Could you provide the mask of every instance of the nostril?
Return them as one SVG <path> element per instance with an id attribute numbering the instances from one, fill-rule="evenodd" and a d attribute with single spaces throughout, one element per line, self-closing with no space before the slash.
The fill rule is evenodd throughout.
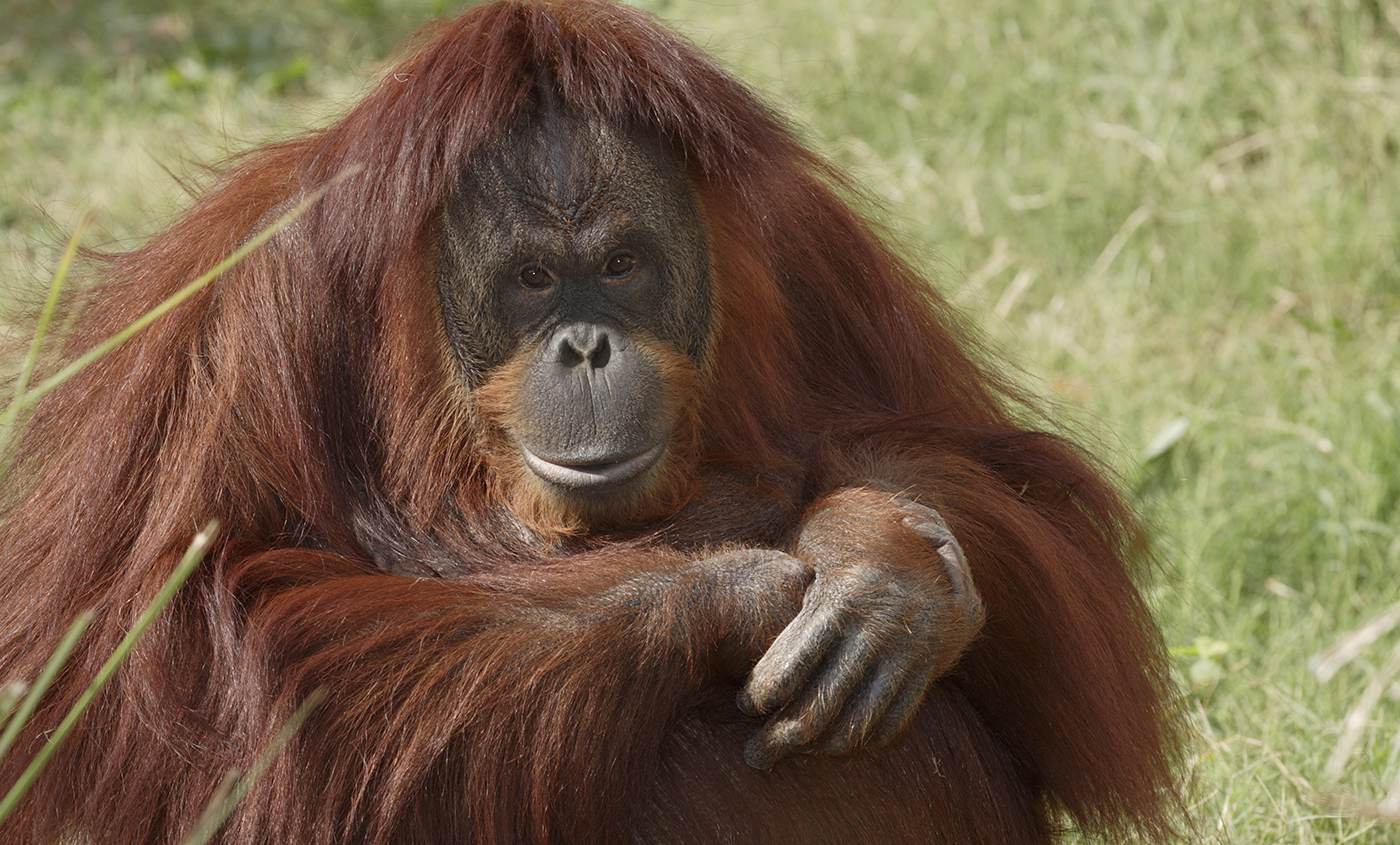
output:
<path id="1" fill-rule="evenodd" d="M 559 363 L 570 368 L 577 367 L 587 362 L 595 369 L 606 366 L 611 354 L 611 345 L 608 333 L 594 326 L 582 325 L 576 325 L 563 328 L 556 337 L 556 349 Z"/>
<path id="2" fill-rule="evenodd" d="M 584 355 L 576 346 L 565 337 L 558 345 L 558 359 L 560 363 L 569 368 L 576 367 L 584 361 Z"/>

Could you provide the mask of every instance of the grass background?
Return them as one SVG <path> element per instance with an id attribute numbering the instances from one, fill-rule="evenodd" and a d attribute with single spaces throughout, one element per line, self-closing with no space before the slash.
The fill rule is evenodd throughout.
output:
<path id="1" fill-rule="evenodd" d="M 1348 804 L 1381 798 L 1400 775 L 1400 686 L 1384 667 L 1400 631 L 1389 631 L 1325 683 L 1308 668 L 1310 659 L 1400 600 L 1400 8 L 1383 0 L 1281 0 L 1235 4 L 1195 0 L 645 0 L 807 126 L 811 142 L 856 172 L 897 234 L 1039 392 L 1058 399 L 1064 419 L 1117 468 L 1153 523 L 1162 569 L 1148 587 L 1180 670 L 1198 740 L 1192 754 L 1193 803 L 1207 842 L 1400 843 L 1400 831 Z M 88 245 L 131 245 L 160 228 L 201 177 L 200 163 L 334 118 L 366 87 L 407 31 L 456 5 L 442 0 L 205 0 L 197 12 L 152 0 L 2 0 L 0 43 L 0 315 L 34 299 L 78 219 L 96 208 Z M 1348 713 L 1370 686 L 1380 699 L 1355 722 L 1355 751 L 1332 762 Z M 24 335 L 29 327 L 12 315 L 5 330 Z"/>

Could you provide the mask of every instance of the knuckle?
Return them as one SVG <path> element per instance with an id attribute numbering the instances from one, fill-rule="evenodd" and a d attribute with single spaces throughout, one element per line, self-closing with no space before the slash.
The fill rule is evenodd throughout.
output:
<path id="1" fill-rule="evenodd" d="M 765 745 L 790 751 L 799 749 L 809 744 L 815 732 L 810 721 L 798 718 L 788 717 L 775 720 L 765 729 Z"/>
<path id="2" fill-rule="evenodd" d="M 753 672 L 749 681 L 741 694 L 741 702 L 751 714 L 755 715 L 770 712 L 780 704 L 782 699 L 782 686 L 786 676 L 776 669 L 765 668 L 760 664 Z"/>

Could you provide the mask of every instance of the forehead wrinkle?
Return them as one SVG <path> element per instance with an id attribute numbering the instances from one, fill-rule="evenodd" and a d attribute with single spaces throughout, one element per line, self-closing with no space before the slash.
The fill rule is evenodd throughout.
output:
<path id="1" fill-rule="evenodd" d="M 568 261 L 594 262 L 602 253 L 619 245 L 617 231 L 628 228 L 633 219 L 632 215 L 618 209 L 601 207 L 583 219 L 564 224 L 557 221 L 562 218 L 551 219 L 532 213 L 514 215 L 509 227 L 509 237 L 516 253 L 543 258 L 547 256 Z"/>
<path id="2" fill-rule="evenodd" d="M 570 229 L 581 228 L 591 223 L 609 208 L 606 196 L 613 192 L 616 184 L 617 162 L 613 160 L 610 167 L 595 156 L 591 166 L 572 167 L 565 178 L 554 178 L 557 174 L 545 172 L 530 173 L 518 196 L 520 203 L 530 213 L 547 223 Z"/>
<path id="3" fill-rule="evenodd" d="M 530 251 L 549 242 L 566 252 L 591 251 L 608 247 L 609 233 L 620 231 L 647 217 L 646 209 L 636 207 L 638 177 L 645 180 L 655 168 L 636 142 L 606 126 L 570 120 L 550 126 L 527 126 L 514 139 L 502 145 L 485 165 L 496 201 L 495 219 L 506 226 L 516 244 Z"/>
<path id="4" fill-rule="evenodd" d="M 532 183 L 514 197 L 525 219 L 547 228 L 560 229 L 571 235 L 580 234 L 583 229 L 600 227 L 602 221 L 619 214 L 620 209 L 612 198 L 616 193 L 616 173 L 611 168 L 607 170 L 600 168 L 588 168 L 581 183 L 575 183 L 577 190 L 565 193 L 556 185 L 539 178 L 532 179 Z"/>

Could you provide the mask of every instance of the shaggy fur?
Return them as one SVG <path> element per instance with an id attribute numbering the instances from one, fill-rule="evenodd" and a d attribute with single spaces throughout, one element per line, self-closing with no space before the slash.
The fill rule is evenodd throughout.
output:
<path id="1" fill-rule="evenodd" d="M 976 357 L 949 307 L 844 200 L 848 187 L 760 101 L 693 46 L 640 12 L 591 0 L 487 4 L 440 24 L 339 123 L 239 157 L 179 221 L 137 250 L 108 258 L 63 356 L 79 355 L 199 274 L 309 190 L 360 167 L 274 242 L 40 403 L 5 482 L 0 541 L 0 679 L 33 678 L 73 616 L 90 607 L 97 620 L 0 772 L 0 790 L 13 780 L 161 584 L 197 528 L 213 516 L 226 528 L 212 553 L 99 699 L 0 834 L 0 843 L 177 843 L 231 767 L 246 769 L 312 689 L 329 696 L 249 794 L 219 836 L 222 843 L 870 842 L 1047 843 L 1064 821 L 1108 837 L 1166 838 L 1174 822 L 1174 742 L 1163 646 L 1129 574 L 1137 528 L 1101 471 L 1061 438 L 1024 428 L 1025 409 L 1006 379 Z M 693 433 L 670 499 L 643 524 L 602 534 L 552 522 L 546 507 L 517 518 L 510 476 L 449 356 L 433 283 L 436 229 L 455 184 L 522 116 L 540 73 L 550 74 L 569 109 L 663 138 L 686 165 L 705 218 L 717 308 L 712 348 L 693 380 Z M 987 620 L 897 742 L 841 758 L 801 754 L 763 772 L 744 765 L 742 746 L 761 724 L 733 703 L 749 668 L 800 606 L 805 580 L 780 560 L 746 557 L 744 549 L 792 547 L 804 514 L 868 478 L 938 510 L 964 549 Z M 859 496 L 838 525 L 855 534 L 884 523 Z M 869 548 L 932 565 L 932 554 L 874 538 Z M 788 587 L 754 598 L 751 565 Z M 703 573 L 690 564 L 710 554 L 730 563 Z"/>

